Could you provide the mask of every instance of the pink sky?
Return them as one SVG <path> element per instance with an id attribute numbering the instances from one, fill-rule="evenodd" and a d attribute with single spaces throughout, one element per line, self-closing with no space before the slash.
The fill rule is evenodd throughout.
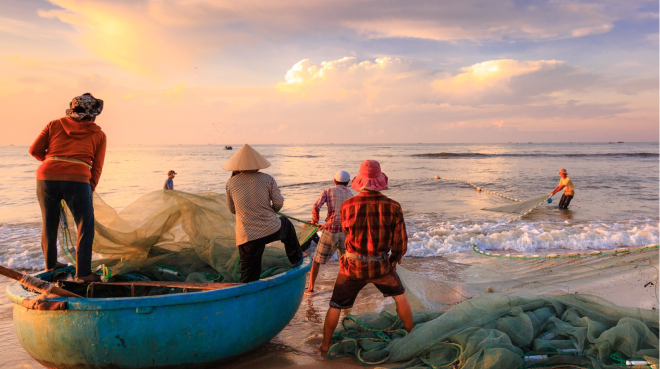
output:
<path id="1" fill-rule="evenodd" d="M 28 145 L 49 121 L 63 116 L 71 98 L 88 91 L 105 101 L 105 110 L 96 122 L 108 133 L 109 144 L 307 143 L 577 141 L 658 141 L 658 1 L 631 1 L 621 5 L 606 1 L 475 1 L 455 2 L 422 1 L 415 3 L 400 1 L 226 1 L 222 0 L 154 1 L 10 0 L 0 6 L 0 145 Z"/>

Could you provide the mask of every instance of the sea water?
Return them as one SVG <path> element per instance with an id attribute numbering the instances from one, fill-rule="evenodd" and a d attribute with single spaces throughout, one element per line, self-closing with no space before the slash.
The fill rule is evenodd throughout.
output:
<path id="1" fill-rule="evenodd" d="M 484 249 L 527 253 L 570 252 L 640 246 L 658 243 L 659 200 L 658 195 L 659 156 L 657 143 L 510 143 L 502 144 L 262 145 L 254 145 L 273 165 L 263 171 L 275 177 L 285 199 L 283 213 L 305 219 L 311 218 L 311 206 L 324 188 L 331 186 L 334 172 L 346 169 L 354 178 L 363 159 L 377 159 L 388 178 L 390 189 L 384 193 L 402 204 L 409 238 L 407 256 L 424 257 L 471 251 L 473 243 Z M 241 145 L 234 145 L 235 150 L 224 150 L 224 146 L 204 145 L 193 146 L 175 145 L 171 146 L 109 146 L 97 192 L 107 203 L 119 210 L 150 191 L 162 189 L 168 169 L 179 173 L 174 180 L 176 190 L 194 193 L 209 191 L 223 193 L 230 174 L 221 167 Z M 0 147 L 0 265 L 18 269 L 41 269 L 44 265 L 40 245 L 41 217 L 36 195 L 35 171 L 40 163 L 30 156 L 26 146 Z M 480 209 L 510 204 L 510 200 L 476 190 L 463 182 L 439 179 L 433 177 L 466 179 L 482 188 L 520 199 L 528 199 L 550 193 L 559 184 L 559 168 L 566 168 L 575 185 L 576 194 L 568 210 L 557 209 L 561 192 L 555 196 L 553 204 L 545 204 L 521 219 L 502 225 L 517 214 L 489 212 Z"/>

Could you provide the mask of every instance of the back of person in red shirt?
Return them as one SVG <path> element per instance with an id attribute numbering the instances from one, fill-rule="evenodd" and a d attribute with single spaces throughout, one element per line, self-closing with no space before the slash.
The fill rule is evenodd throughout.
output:
<path id="1" fill-rule="evenodd" d="M 38 160 L 43 162 L 37 170 L 37 196 L 41 207 L 43 223 L 41 243 L 47 271 L 58 269 L 67 265 L 57 261 L 57 236 L 63 199 L 72 213 L 78 230 L 76 253 L 77 268 L 76 275 L 79 282 L 99 281 L 100 277 L 91 271 L 92 247 L 94 236 L 94 213 L 92 197 L 101 175 L 106 148 L 106 136 L 94 122 L 103 109 L 103 101 L 95 98 L 89 93 L 73 98 L 65 117 L 52 121 L 48 124 L 30 147 L 29 153 Z"/>
<path id="2" fill-rule="evenodd" d="M 361 193 L 344 201 L 341 207 L 341 228 L 346 233 L 345 251 L 340 260 L 340 270 L 335 283 L 329 309 L 325 317 L 323 342 L 320 349 L 327 352 L 342 309 L 351 309 L 360 290 L 369 283 L 373 283 L 385 297 L 393 297 L 396 304 L 398 316 L 409 333 L 414 327 L 411 307 L 405 295 L 405 290 L 396 271 L 396 265 L 401 263 L 401 259 L 407 250 L 407 235 L 402 210 L 399 203 L 383 195 L 380 191 L 387 189 L 387 176 L 381 172 L 380 164 L 374 160 L 366 160 L 360 164 L 359 174 L 352 180 L 352 188 Z"/>

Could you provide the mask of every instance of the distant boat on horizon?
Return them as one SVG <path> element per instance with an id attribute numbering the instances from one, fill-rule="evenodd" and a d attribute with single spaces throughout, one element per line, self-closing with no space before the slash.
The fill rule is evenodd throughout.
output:
<path id="1" fill-rule="evenodd" d="M 625 143 L 623 141 L 619 141 L 616 143 Z"/>
<path id="2" fill-rule="evenodd" d="M 233 150 L 233 147 L 230 145 L 226 145 L 224 148 L 224 150 Z"/>

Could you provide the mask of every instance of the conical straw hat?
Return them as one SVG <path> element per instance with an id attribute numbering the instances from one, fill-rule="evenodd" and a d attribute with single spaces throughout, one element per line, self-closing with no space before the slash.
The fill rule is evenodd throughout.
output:
<path id="1" fill-rule="evenodd" d="M 239 171 L 263 169 L 270 167 L 271 163 L 267 160 L 253 148 L 247 144 L 245 144 L 227 161 L 223 167 L 223 169 L 230 171 Z"/>

